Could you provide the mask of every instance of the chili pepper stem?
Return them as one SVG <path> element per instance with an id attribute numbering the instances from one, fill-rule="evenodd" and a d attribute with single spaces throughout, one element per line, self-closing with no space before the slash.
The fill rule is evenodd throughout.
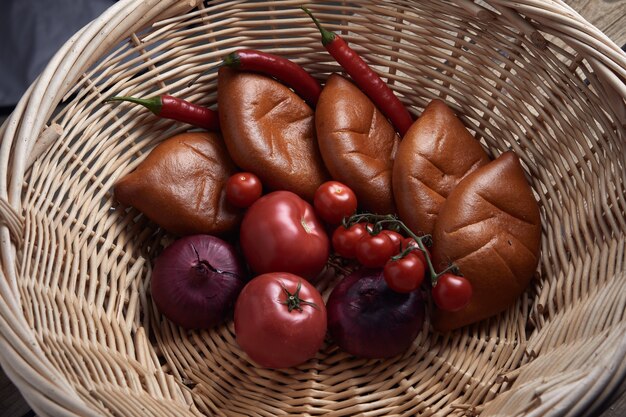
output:
<path id="1" fill-rule="evenodd" d="M 155 97 L 147 99 L 135 98 L 136 97 L 114 96 L 116 97 L 111 97 L 105 100 L 105 102 L 119 101 L 123 101 L 130 102 L 141 105 L 145 107 L 150 111 L 156 115 L 160 114 L 162 107 L 162 101 L 160 97 Z"/>
<path id="2" fill-rule="evenodd" d="M 321 34 L 322 40 L 322 45 L 325 46 L 332 42 L 335 39 L 336 35 L 332 32 L 324 28 L 318 20 L 312 13 L 309 9 L 304 6 L 301 6 L 301 9 L 310 16 L 315 24 L 319 30 Z"/>
<path id="3" fill-rule="evenodd" d="M 236 52 L 233 52 L 224 57 L 222 64 L 221 62 L 221 65 L 232 67 L 237 67 L 240 65 L 241 61 Z"/>
<path id="4" fill-rule="evenodd" d="M 210 69 L 209 69 L 202 72 L 186 84 L 187 88 L 191 87 L 194 84 L 203 76 L 207 74 L 212 70 Z"/>

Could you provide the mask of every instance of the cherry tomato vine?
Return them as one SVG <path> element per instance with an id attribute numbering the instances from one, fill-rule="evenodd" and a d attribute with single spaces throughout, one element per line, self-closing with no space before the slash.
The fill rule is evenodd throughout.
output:
<path id="1" fill-rule="evenodd" d="M 342 223 L 343 227 L 348 228 L 356 224 L 366 222 L 372 224 L 372 228 L 367 228 L 367 232 L 371 235 L 376 235 L 387 229 L 404 233 L 414 240 L 418 248 L 424 255 L 425 261 L 430 274 L 432 285 L 435 286 L 439 277 L 447 273 L 459 274 L 458 266 L 452 264 L 440 272 L 436 272 L 431 260 L 427 246 L 431 246 L 431 235 L 418 236 L 400 220 L 397 216 L 389 214 L 383 215 L 368 213 L 361 213 L 345 218 Z M 390 259 L 397 260 L 403 258 L 416 249 L 413 245 L 407 245 L 401 252 Z"/>

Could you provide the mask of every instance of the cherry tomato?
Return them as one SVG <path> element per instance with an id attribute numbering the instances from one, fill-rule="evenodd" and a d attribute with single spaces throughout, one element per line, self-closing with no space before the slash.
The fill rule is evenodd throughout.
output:
<path id="1" fill-rule="evenodd" d="M 425 266 L 427 264 L 426 259 L 424 252 L 419 249 L 419 247 L 414 239 L 409 237 L 410 238 L 404 238 L 402 246 L 403 250 L 404 249 L 410 246 L 416 247 L 415 248 L 414 253 L 421 259 Z M 430 258 L 430 252 L 427 247 L 426 250 Z"/>
<path id="2" fill-rule="evenodd" d="M 242 221 L 240 233 L 240 243 L 245 257 L 252 270 L 258 274 L 270 272 L 288 272 L 311 279 L 317 276 L 327 263 L 330 249 L 329 239 L 322 224 L 316 217 L 312 206 L 292 192 L 286 191 L 276 191 L 263 196 L 249 207 Z"/>
<path id="3" fill-rule="evenodd" d="M 384 229 L 380 232 L 387 234 L 391 239 L 394 244 L 395 250 L 394 255 L 398 254 L 401 250 L 402 248 L 402 244 L 404 240 L 404 237 L 399 233 L 398 232 L 386 229 Z"/>
<path id="4" fill-rule="evenodd" d="M 362 237 L 357 244 L 356 249 L 356 259 L 363 265 L 369 268 L 374 268 L 383 267 L 388 260 L 394 255 L 395 245 L 389 236 L 384 233 L 379 233 L 376 235 L 372 235 L 368 234 Z"/>
<path id="5" fill-rule="evenodd" d="M 344 258 L 349 259 L 354 259 L 356 256 L 356 246 L 360 239 L 367 234 L 366 225 L 362 223 L 357 223 L 347 228 L 342 225 L 338 226 L 333 233 L 332 238 L 332 244 L 335 252 Z"/>
<path id="6" fill-rule="evenodd" d="M 319 186 L 314 196 L 314 208 L 319 217 L 327 223 L 333 225 L 340 224 L 344 217 L 354 214 L 357 208 L 357 199 L 355 194 L 348 186 L 336 181 L 327 181 Z"/>
<path id="7" fill-rule="evenodd" d="M 242 172 L 232 175 L 227 181 L 225 190 L 227 201 L 237 207 L 246 208 L 259 199 L 262 193 L 262 185 L 260 179 L 254 174 L 247 172 Z"/>
<path id="8" fill-rule="evenodd" d="M 425 266 L 414 250 L 405 256 L 397 260 L 390 259 L 385 265 L 383 272 L 385 281 L 390 288 L 395 291 L 401 293 L 408 293 L 413 291 L 420 287 L 424 279 L 425 271 Z"/>
<path id="9" fill-rule="evenodd" d="M 253 361 L 264 367 L 275 368 L 285 368 L 299 365 L 313 357 L 323 344 L 327 328 L 327 314 L 323 299 L 319 292 L 304 278 L 288 273 L 279 272 L 260 275 L 249 282 L 242 290 L 235 305 L 234 322 L 237 342 Z"/>
<path id="10" fill-rule="evenodd" d="M 432 290 L 432 295 L 435 303 L 441 310 L 453 312 L 461 310 L 469 304 L 472 296 L 472 288 L 471 284 L 466 278 L 450 273 L 445 273 L 439 277 L 435 285 Z"/>

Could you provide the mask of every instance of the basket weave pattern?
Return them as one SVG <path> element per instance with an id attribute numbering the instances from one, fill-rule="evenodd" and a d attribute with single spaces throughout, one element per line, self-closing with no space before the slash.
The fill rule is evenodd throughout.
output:
<path id="1" fill-rule="evenodd" d="M 341 34 L 389 83 L 416 116 L 432 98 L 442 98 L 455 110 L 492 157 L 512 148 L 521 159 L 542 209 L 542 259 L 531 287 L 509 310 L 490 320 L 447 334 L 436 334 L 428 323 L 405 355 L 384 361 L 355 359 L 328 342 L 315 358 L 298 368 L 276 371 L 255 367 L 236 345 L 232 321 L 211 331 L 189 332 L 172 325 L 159 314 L 149 296 L 151 260 L 172 239 L 135 210 L 121 209 L 110 195 L 114 182 L 133 169 L 158 142 L 189 127 L 157 118 L 142 109 L 125 104 L 103 104 L 104 99 L 113 95 L 151 96 L 167 92 L 210 107 L 216 105 L 216 72 L 221 58 L 237 48 L 257 48 L 297 61 L 321 81 L 341 69 L 320 44 L 319 33 L 299 8 L 303 1 L 212 1 L 194 8 L 191 1 L 122 1 L 78 33 L 58 53 L 0 130 L 0 358 L 3 367 L 38 414 L 76 416 L 323 415 L 450 415 L 513 416 L 576 415 L 603 400 L 626 371 L 626 281 L 625 276 L 626 188 L 626 55 L 560 1 L 484 1 L 386 1 L 312 2 L 308 5 L 326 27 Z M 337 278 L 331 272 L 320 288 L 326 297 Z M 189 87 L 188 83 L 205 70 L 211 70 Z"/>

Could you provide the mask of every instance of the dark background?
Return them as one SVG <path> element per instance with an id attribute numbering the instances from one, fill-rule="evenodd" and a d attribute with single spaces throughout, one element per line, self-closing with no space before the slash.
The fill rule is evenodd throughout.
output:
<path id="1" fill-rule="evenodd" d="M 115 0 L 0 0 L 0 116 L 9 113 L 29 86 L 41 72 L 54 54 L 73 34 L 117 1 Z"/>

